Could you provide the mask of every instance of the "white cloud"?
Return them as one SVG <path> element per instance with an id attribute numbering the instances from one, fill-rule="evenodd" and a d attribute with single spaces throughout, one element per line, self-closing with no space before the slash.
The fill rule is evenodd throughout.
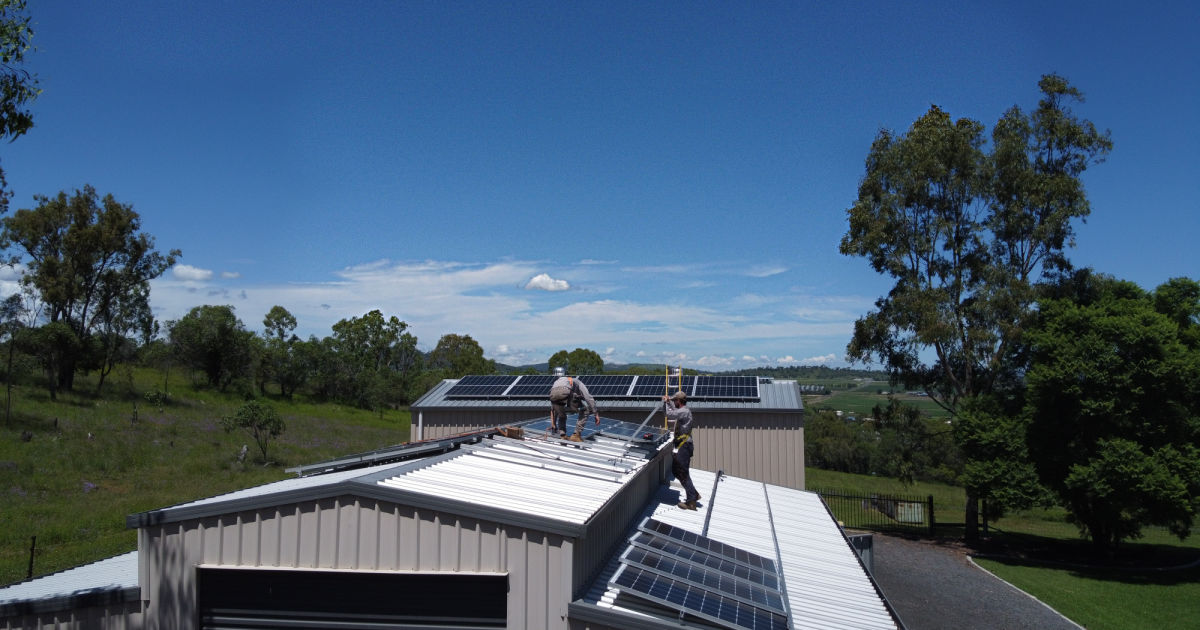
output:
<path id="1" fill-rule="evenodd" d="M 776 265 L 756 265 L 745 272 L 745 275 L 758 278 L 764 278 L 781 274 L 789 270 L 787 267 Z"/>
<path id="2" fill-rule="evenodd" d="M 553 292 L 570 290 L 570 286 L 567 281 L 559 279 L 555 279 L 545 273 L 541 273 L 530 279 L 524 286 L 524 289 L 549 291 Z"/>
<path id="3" fill-rule="evenodd" d="M 539 270 L 545 261 L 505 260 L 487 263 L 377 260 L 333 271 L 325 281 L 251 285 L 230 289 L 198 283 L 211 272 L 184 266 L 152 283 L 152 306 L 159 319 L 176 319 L 199 304 L 226 304 L 236 300 L 238 317 L 250 327 L 275 305 L 285 306 L 298 319 L 298 335 L 326 337 L 336 321 L 360 316 L 376 308 L 407 323 L 422 349 L 430 349 L 437 339 L 448 333 L 469 334 L 488 350 L 488 357 L 513 366 L 541 362 L 557 350 L 584 347 L 601 352 L 607 363 L 646 362 L 716 370 L 772 365 L 781 348 L 788 348 L 790 357 L 815 355 L 824 363 L 840 361 L 822 350 L 844 344 L 852 334 L 855 315 L 849 305 L 862 298 L 789 293 L 722 293 L 723 282 L 698 294 L 661 291 L 660 278 L 628 274 L 615 265 L 570 266 L 562 273 L 585 278 L 588 286 L 614 287 L 600 299 L 594 292 L 582 291 Z M 545 293 L 534 298 L 529 292 L 537 282 Z M 570 291 L 550 290 L 557 282 L 570 286 Z"/>
<path id="4" fill-rule="evenodd" d="M 172 270 L 173 276 L 179 280 L 201 282 L 206 281 L 212 278 L 213 274 L 211 270 L 202 269 L 184 264 L 176 264 Z"/>
<path id="5" fill-rule="evenodd" d="M 837 360 L 838 357 L 833 353 L 830 353 L 825 355 L 810 357 L 801 360 L 801 364 L 824 364 L 831 363 Z"/>
<path id="6" fill-rule="evenodd" d="M 240 278 L 241 274 L 238 272 L 225 271 L 220 274 L 221 278 L 226 279 L 235 279 Z"/>
<path id="7" fill-rule="evenodd" d="M 776 364 L 781 365 L 785 365 L 794 364 L 796 361 L 794 357 L 790 355 L 786 355 L 788 356 L 780 357 L 775 359 Z"/>

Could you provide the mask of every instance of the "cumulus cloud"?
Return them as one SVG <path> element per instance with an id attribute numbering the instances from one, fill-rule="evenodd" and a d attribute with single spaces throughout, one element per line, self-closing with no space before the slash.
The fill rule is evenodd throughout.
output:
<path id="1" fill-rule="evenodd" d="M 173 267 L 172 272 L 174 277 L 180 280 L 187 281 L 195 281 L 200 282 L 210 280 L 214 274 L 211 270 L 202 269 L 184 264 L 178 264 Z"/>
<path id="2" fill-rule="evenodd" d="M 224 271 L 220 274 L 222 279 L 235 279 L 240 278 L 241 274 L 237 272 Z"/>
<path id="3" fill-rule="evenodd" d="M 546 273 L 542 273 L 533 277 L 525 284 L 524 288 L 531 290 L 540 290 L 553 292 L 570 290 L 570 286 L 567 281 L 553 278 Z"/>
<path id="4" fill-rule="evenodd" d="M 833 352 L 825 355 L 810 357 L 802 360 L 801 363 L 806 364 L 824 364 L 833 362 L 837 360 L 837 357 Z"/>

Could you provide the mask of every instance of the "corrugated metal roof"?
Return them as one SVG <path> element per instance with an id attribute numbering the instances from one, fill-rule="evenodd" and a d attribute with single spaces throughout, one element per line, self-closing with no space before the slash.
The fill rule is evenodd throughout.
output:
<path id="1" fill-rule="evenodd" d="M 18 602 L 26 603 L 40 610 L 56 610 L 64 607 L 54 605 L 56 601 L 95 595 L 104 591 L 115 592 L 138 588 L 137 577 L 138 558 L 136 551 L 116 556 L 100 561 L 8 586 L 0 589 L 0 614 L 10 614 L 6 609 Z"/>
<path id="2" fill-rule="evenodd" d="M 680 510 L 675 504 L 683 493 L 676 482 L 659 493 L 659 500 L 648 507 L 645 516 L 780 562 L 793 629 L 822 628 L 898 628 L 897 624 L 864 568 L 817 494 L 723 475 L 718 483 L 716 473 L 693 469 L 693 481 L 702 497 L 698 511 Z M 636 615 L 656 617 L 678 628 L 678 611 L 668 611 L 620 593 L 607 585 L 620 562 L 614 557 L 580 602 Z"/>
<path id="3" fill-rule="evenodd" d="M 759 401 L 689 401 L 688 406 L 696 410 L 753 411 L 798 411 L 804 409 L 799 388 L 795 380 L 759 379 Z M 548 409 L 548 400 L 528 399 L 446 399 L 446 393 L 457 383 L 459 379 L 446 379 L 434 387 L 409 407 L 413 411 L 444 408 L 463 409 L 477 408 L 484 409 L 534 409 L 540 412 Z M 649 410 L 658 406 L 654 401 L 638 400 L 598 399 L 597 404 L 601 411 L 620 409 Z"/>
<path id="4" fill-rule="evenodd" d="M 531 434 L 528 439 L 513 439 L 492 435 L 443 454 L 404 462 L 392 462 L 361 468 L 334 471 L 284 480 L 131 516 L 126 521 L 130 527 L 197 518 L 345 494 L 356 494 L 418 507 L 427 507 L 504 522 L 514 522 L 513 515 L 524 515 L 578 527 L 611 498 L 647 461 L 646 449 L 625 441 L 603 438 L 576 443 L 544 438 L 544 434 Z M 522 518 L 520 524 L 529 525 L 529 518 Z"/>

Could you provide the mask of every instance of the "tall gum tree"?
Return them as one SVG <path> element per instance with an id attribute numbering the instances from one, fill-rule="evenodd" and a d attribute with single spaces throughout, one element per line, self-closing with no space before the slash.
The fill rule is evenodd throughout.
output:
<path id="1" fill-rule="evenodd" d="M 0 242 L 6 246 L 14 245 L 21 251 L 8 260 L 13 263 L 22 262 L 27 266 L 20 282 L 34 290 L 45 305 L 45 316 L 49 323 L 63 323 L 72 330 L 79 348 L 87 348 L 94 333 L 116 318 L 136 312 L 148 311 L 149 281 L 162 275 L 182 253 L 172 249 L 166 256 L 155 249 L 153 237 L 141 231 L 141 218 L 131 205 L 119 203 L 110 193 L 101 199 L 90 185 L 69 196 L 63 191 L 54 197 L 34 196 L 38 205 L 32 209 L 22 209 L 0 221 Z M 52 375 L 58 387 L 71 389 L 77 363 L 86 358 L 64 347 L 55 349 L 59 356 Z"/>
<path id="2" fill-rule="evenodd" d="M 1112 146 L 1109 134 L 1074 116 L 1067 105 L 1083 96 L 1062 77 L 1046 75 L 1038 82 L 1043 96 L 1036 110 L 1028 114 L 1014 106 L 1005 113 L 993 131 L 989 153 L 982 123 L 965 118 L 955 119 L 935 105 L 902 135 L 882 129 L 871 146 L 855 204 L 847 211 L 849 227 L 839 246 L 842 254 L 867 258 L 873 269 L 896 280 L 892 290 L 875 302 L 875 309 L 857 320 L 846 352 L 851 360 L 882 363 L 894 383 L 923 390 L 956 419 L 980 397 L 989 397 L 1013 385 L 1021 368 L 1015 347 L 1035 297 L 1037 283 L 1071 267 L 1063 250 L 1073 243 L 1072 220 L 1086 218 L 1090 210 L 1080 177 L 1088 166 L 1102 160 Z M 967 485 L 967 538 L 977 537 L 979 495 L 988 489 Z M 960 445 L 971 442 L 970 436 L 959 436 Z M 968 464 L 974 454 L 963 449 Z"/>

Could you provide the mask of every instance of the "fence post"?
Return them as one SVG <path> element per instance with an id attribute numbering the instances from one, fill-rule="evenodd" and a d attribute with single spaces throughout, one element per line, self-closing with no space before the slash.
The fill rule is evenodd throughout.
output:
<path id="1" fill-rule="evenodd" d="M 34 558 L 36 546 L 36 535 L 31 537 L 31 543 L 29 560 L 27 578 L 28 579 L 33 577 L 34 567 Z"/>
<path id="2" fill-rule="evenodd" d="M 935 536 L 935 519 L 933 494 L 928 494 L 927 501 L 929 520 L 929 532 L 930 536 Z"/>

